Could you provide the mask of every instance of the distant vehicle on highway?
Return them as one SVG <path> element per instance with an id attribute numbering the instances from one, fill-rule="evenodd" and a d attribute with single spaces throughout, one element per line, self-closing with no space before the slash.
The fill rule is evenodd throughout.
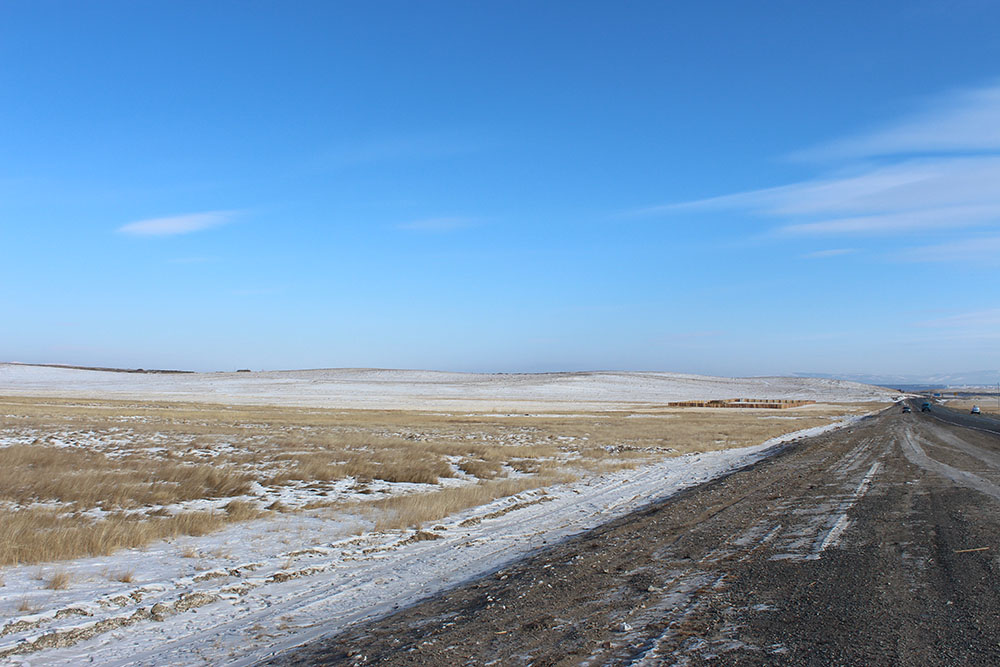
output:
<path id="1" fill-rule="evenodd" d="M 970 414 L 977 415 L 981 414 L 981 412 L 979 406 L 975 405 L 971 408 Z"/>
<path id="2" fill-rule="evenodd" d="M 921 406 L 921 412 L 930 412 L 931 410 L 931 404 L 928 402 L 923 402 Z"/>
<path id="3" fill-rule="evenodd" d="M 908 405 L 904 405 L 902 409 L 902 413 L 911 413 L 912 411 L 910 406 Z"/>

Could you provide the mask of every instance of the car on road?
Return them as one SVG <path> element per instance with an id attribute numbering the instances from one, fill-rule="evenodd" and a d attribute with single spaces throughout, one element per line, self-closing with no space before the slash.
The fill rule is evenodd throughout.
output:
<path id="1" fill-rule="evenodd" d="M 902 413 L 911 413 L 912 411 L 910 406 L 908 405 L 904 405 L 902 409 Z"/>
<path id="2" fill-rule="evenodd" d="M 928 402 L 923 402 L 921 406 L 921 412 L 930 412 L 931 410 L 931 404 Z"/>
<path id="3" fill-rule="evenodd" d="M 981 412 L 979 406 L 975 405 L 971 408 L 970 414 L 977 415 L 981 414 Z"/>

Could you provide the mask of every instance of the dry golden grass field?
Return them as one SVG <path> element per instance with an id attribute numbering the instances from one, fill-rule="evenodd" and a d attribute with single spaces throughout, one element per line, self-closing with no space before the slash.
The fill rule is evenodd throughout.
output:
<path id="1" fill-rule="evenodd" d="M 998 408 L 997 399 L 995 395 L 985 395 L 976 397 L 957 399 L 948 399 L 945 403 L 947 407 L 957 410 L 967 412 L 975 405 L 979 406 L 982 413 L 985 414 L 1000 415 L 1000 408 Z"/>
<path id="2" fill-rule="evenodd" d="M 493 499 L 597 473 L 643 465 L 669 456 L 757 444 L 779 435 L 874 410 L 879 404 L 821 404 L 783 410 L 742 410 L 655 408 L 631 411 L 521 415 L 349 410 L 16 397 L 0 397 L 0 566 L 100 555 L 179 535 L 203 535 L 233 522 L 261 518 L 276 512 L 354 513 L 374 517 L 377 529 L 417 526 Z"/>

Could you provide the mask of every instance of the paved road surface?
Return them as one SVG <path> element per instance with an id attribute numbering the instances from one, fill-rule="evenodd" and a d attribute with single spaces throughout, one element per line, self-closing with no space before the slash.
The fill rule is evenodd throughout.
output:
<path id="1" fill-rule="evenodd" d="M 854 427 L 799 443 L 770 459 L 569 540 L 485 578 L 374 622 L 277 658 L 274 664 L 490 665 L 761 665 L 1000 665 L 1000 421 L 950 412 L 936 406 L 931 414 L 918 412 L 908 414 L 895 407 Z"/>

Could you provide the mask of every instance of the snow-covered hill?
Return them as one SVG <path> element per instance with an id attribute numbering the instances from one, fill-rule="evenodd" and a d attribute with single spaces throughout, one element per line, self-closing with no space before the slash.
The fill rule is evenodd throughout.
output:
<path id="1" fill-rule="evenodd" d="M 610 371 L 534 374 L 480 374 L 409 370 L 349 369 L 223 373 L 136 373 L 0 363 L 0 394 L 143 399 L 346 408 L 497 410 L 551 408 L 606 409 L 618 405 L 657 404 L 669 401 L 743 397 L 848 402 L 889 400 L 896 392 L 859 383 L 826 378 L 782 377 L 726 378 L 658 372 L 616 372 Z"/>

